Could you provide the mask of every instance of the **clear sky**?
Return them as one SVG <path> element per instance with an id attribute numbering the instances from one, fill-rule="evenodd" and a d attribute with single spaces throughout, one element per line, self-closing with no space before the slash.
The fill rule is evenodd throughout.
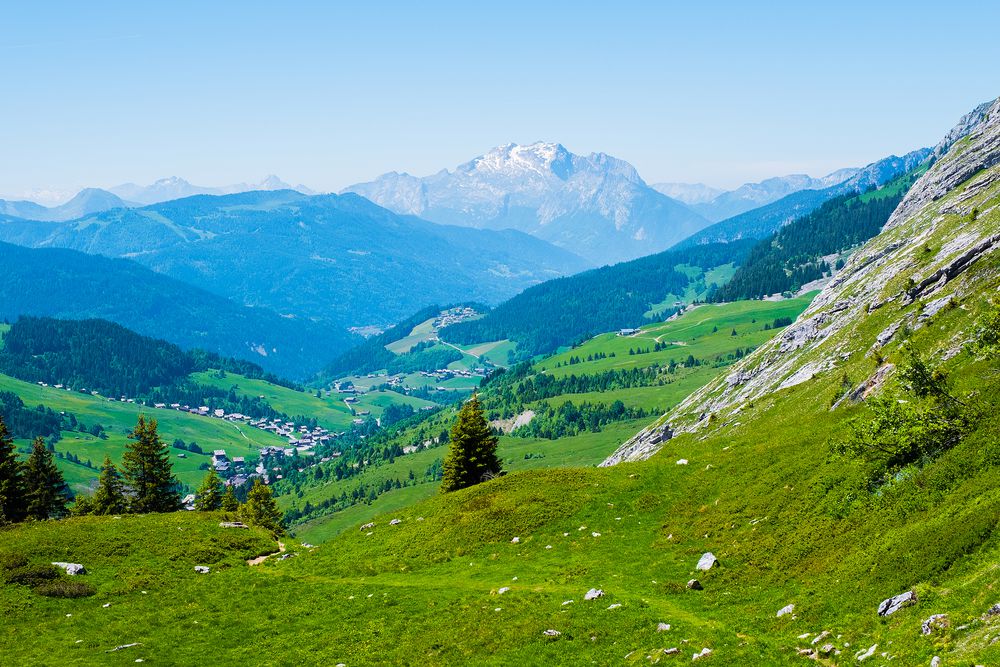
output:
<path id="1" fill-rule="evenodd" d="M 726 186 L 792 172 L 822 174 L 935 143 L 965 111 L 999 95 L 1000 3 L 990 2 L 669 2 L 432 2 L 104 2 L 4 2 L 0 9 L 0 197 L 46 188 L 60 192 L 177 175 L 204 186 L 258 180 L 269 173 L 322 190 L 334 190 L 393 169 L 423 175 L 459 164 L 503 142 L 559 141 L 578 154 L 601 150 L 632 162 L 648 182 L 684 181 Z"/>

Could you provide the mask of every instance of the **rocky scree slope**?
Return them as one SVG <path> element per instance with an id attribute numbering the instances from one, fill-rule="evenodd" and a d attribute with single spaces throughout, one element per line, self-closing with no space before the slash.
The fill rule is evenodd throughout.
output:
<path id="1" fill-rule="evenodd" d="M 739 420 L 742 412 L 762 397 L 806 382 L 818 374 L 836 369 L 858 355 L 871 355 L 892 340 L 904 326 L 917 331 L 929 318 L 963 298 L 981 295 L 983 277 L 972 276 L 966 271 L 983 257 L 1000 248 L 1000 98 L 964 117 L 935 150 L 941 157 L 912 188 L 879 234 L 860 250 L 793 325 L 738 364 L 728 373 L 697 391 L 661 419 L 622 445 L 603 465 L 648 458 L 676 433 L 697 431 L 711 423 L 728 424 Z M 893 372 L 891 364 L 882 364 L 850 394 L 858 398 L 878 389 Z M 942 352 L 946 359 L 959 353 L 963 340 L 952 340 Z"/>

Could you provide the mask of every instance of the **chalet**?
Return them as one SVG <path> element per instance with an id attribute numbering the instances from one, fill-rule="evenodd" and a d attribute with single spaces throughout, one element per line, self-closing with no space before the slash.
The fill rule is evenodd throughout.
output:
<path id="1" fill-rule="evenodd" d="M 220 418 L 224 418 L 225 414 L 224 410 L 220 409 L 216 409 L 213 413 L 215 417 Z"/>
<path id="2" fill-rule="evenodd" d="M 640 332 L 640 329 L 636 328 L 621 328 L 618 333 L 619 336 L 632 336 Z"/>

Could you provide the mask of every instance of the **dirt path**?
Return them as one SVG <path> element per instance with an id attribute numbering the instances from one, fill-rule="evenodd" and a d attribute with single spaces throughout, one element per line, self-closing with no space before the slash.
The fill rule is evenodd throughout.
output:
<path id="1" fill-rule="evenodd" d="M 260 564 L 272 556 L 286 551 L 285 543 L 278 541 L 278 551 L 274 553 L 263 555 L 253 559 L 247 560 L 247 564 L 250 566 L 255 566 Z"/>

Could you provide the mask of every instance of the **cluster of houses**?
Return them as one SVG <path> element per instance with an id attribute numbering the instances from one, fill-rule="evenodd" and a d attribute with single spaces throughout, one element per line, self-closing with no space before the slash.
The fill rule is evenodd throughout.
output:
<path id="1" fill-rule="evenodd" d="M 469 307 L 456 307 L 442 311 L 434 321 L 433 326 L 438 329 L 472 319 L 481 315 L 477 311 Z"/>

